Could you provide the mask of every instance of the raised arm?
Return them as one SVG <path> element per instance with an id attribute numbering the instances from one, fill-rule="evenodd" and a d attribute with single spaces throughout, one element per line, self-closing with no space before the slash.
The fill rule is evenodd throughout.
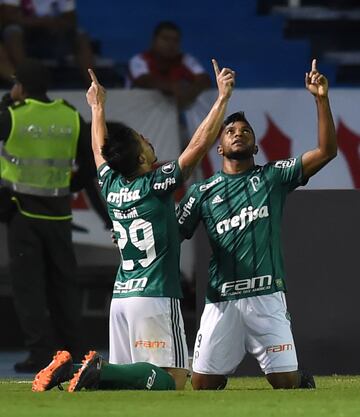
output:
<path id="1" fill-rule="evenodd" d="M 303 154 L 302 158 L 303 174 L 304 178 L 309 178 L 317 172 L 337 155 L 337 146 L 336 133 L 328 97 L 328 82 L 325 76 L 319 73 L 316 66 L 316 58 L 312 62 L 311 72 L 305 74 L 305 83 L 306 87 L 315 98 L 317 110 L 318 124 L 318 147 Z"/>
<path id="2" fill-rule="evenodd" d="M 201 160 L 213 144 L 217 137 L 223 121 L 227 105 L 233 89 L 235 80 L 235 72 L 228 68 L 223 68 L 220 72 L 217 62 L 213 59 L 212 61 L 216 77 L 218 89 L 218 96 L 209 113 L 197 129 L 188 145 L 179 158 L 179 165 L 185 179 L 189 177 L 193 169 Z"/>
<path id="3" fill-rule="evenodd" d="M 101 149 L 104 144 L 107 133 L 105 118 L 105 107 L 106 93 L 104 88 L 100 85 L 94 72 L 89 68 L 89 72 L 92 82 L 88 90 L 86 96 L 88 103 L 91 108 L 92 116 L 91 132 L 92 142 L 92 149 L 96 166 L 97 168 L 105 162 L 105 160 L 102 156 Z"/>

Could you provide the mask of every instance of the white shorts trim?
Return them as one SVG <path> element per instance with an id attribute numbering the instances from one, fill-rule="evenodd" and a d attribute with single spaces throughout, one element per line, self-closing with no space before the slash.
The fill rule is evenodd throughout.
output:
<path id="1" fill-rule="evenodd" d="M 130 297 L 126 298 L 116 298 L 112 299 L 110 311 L 110 353 L 109 362 L 115 364 L 122 364 L 140 362 L 148 362 L 160 367 L 179 368 L 188 369 L 188 352 L 184 329 L 184 325 L 180 307 L 180 303 L 178 299 L 158 297 Z"/>

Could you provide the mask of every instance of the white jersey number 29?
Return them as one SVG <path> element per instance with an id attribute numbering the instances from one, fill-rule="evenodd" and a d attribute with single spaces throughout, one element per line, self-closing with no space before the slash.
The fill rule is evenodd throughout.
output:
<path id="1" fill-rule="evenodd" d="M 118 241 L 118 246 L 122 256 L 122 268 L 125 270 L 134 270 L 134 260 L 126 260 L 123 258 L 122 251 L 129 240 L 138 249 L 146 252 L 146 257 L 138 260 L 142 267 L 146 267 L 150 265 L 156 257 L 155 242 L 151 223 L 139 218 L 133 221 L 129 226 L 128 231 L 117 221 L 113 221 L 114 230 L 120 234 Z M 143 239 L 139 240 L 138 231 L 142 231 Z"/>

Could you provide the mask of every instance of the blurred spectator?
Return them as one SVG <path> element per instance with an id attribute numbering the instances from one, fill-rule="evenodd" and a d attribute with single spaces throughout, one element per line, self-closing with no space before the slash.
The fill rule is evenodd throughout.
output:
<path id="1" fill-rule="evenodd" d="M 211 87 L 211 83 L 210 78 L 203 67 L 196 58 L 186 53 L 181 53 L 181 32 L 178 26 L 171 22 L 161 22 L 156 26 L 154 30 L 150 49 L 142 53 L 136 55 L 129 61 L 129 73 L 131 85 L 133 87 L 152 89 L 157 89 L 168 95 L 174 96 L 180 109 L 185 107 L 192 103 L 195 99 L 202 91 Z"/>
<path id="2" fill-rule="evenodd" d="M 0 44 L 0 78 L 4 80 L 9 82 L 12 80 L 12 76 L 14 73 L 14 67 L 11 62 L 6 51 L 1 43 Z"/>
<path id="3" fill-rule="evenodd" d="M 77 27 L 76 7 L 75 0 L 1 0 L 2 4 L 3 36 L 5 46 L 12 61 L 16 65 L 23 61 L 26 56 L 35 57 L 41 59 L 56 59 L 59 64 L 64 63 L 69 55 L 74 55 L 77 64 L 81 71 L 85 83 L 89 85 L 89 79 L 87 69 L 93 67 L 94 58 L 90 41 L 86 33 Z"/>
<path id="4" fill-rule="evenodd" d="M 14 203 L 11 213 L 6 216 L 9 254 L 9 269 L 13 288 L 14 304 L 25 339 L 25 344 L 30 356 L 24 361 L 14 365 L 17 372 L 36 372 L 48 362 L 54 349 L 68 349 L 78 358 L 82 356 L 80 350 L 80 313 L 81 303 L 76 282 L 76 264 L 71 233 L 71 191 L 79 191 L 89 180 L 89 172 L 93 175 L 94 165 L 90 150 L 90 133 L 88 127 L 75 109 L 63 100 L 50 100 L 47 95 L 48 75 L 46 68 L 37 60 L 26 60 L 16 68 L 15 83 L 10 94 L 6 94 L 0 104 L 0 139 L 3 143 L 0 159 L 1 187 L 7 187 Z M 47 331 L 47 311 L 50 316 L 54 340 L 52 344 Z M 71 176 L 73 161 L 76 157 L 77 171 Z"/>
<path id="5" fill-rule="evenodd" d="M 4 48 L 3 41 L 3 29 L 2 25 L 3 11 L 3 7 L 2 0 L 0 0 L 0 79 L 10 82 L 14 73 L 14 67 L 9 56 L 8 55 L 6 49 Z"/>

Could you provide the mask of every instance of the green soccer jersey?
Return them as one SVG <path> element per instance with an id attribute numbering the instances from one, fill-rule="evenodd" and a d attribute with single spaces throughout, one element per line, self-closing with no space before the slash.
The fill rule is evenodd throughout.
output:
<path id="1" fill-rule="evenodd" d="M 165 297 L 182 298 L 179 267 L 180 241 L 172 192 L 184 182 L 177 160 L 164 165 L 153 171 L 138 177 L 132 181 L 127 180 L 104 164 L 98 168 L 98 178 L 102 194 L 107 202 L 108 212 L 112 221 L 121 255 L 121 261 L 114 286 L 113 298 L 136 296 Z"/>
<path id="2" fill-rule="evenodd" d="M 183 237 L 190 238 L 200 220 L 204 223 L 213 252 L 209 268 L 209 278 L 206 302 L 211 303 L 272 293 L 279 291 L 285 291 L 284 272 L 280 238 L 281 219 L 286 195 L 298 186 L 303 184 L 301 157 L 271 162 L 264 166 L 256 166 L 241 174 L 229 175 L 221 171 L 205 181 L 193 185 L 178 207 L 177 214 L 180 232 Z"/>

